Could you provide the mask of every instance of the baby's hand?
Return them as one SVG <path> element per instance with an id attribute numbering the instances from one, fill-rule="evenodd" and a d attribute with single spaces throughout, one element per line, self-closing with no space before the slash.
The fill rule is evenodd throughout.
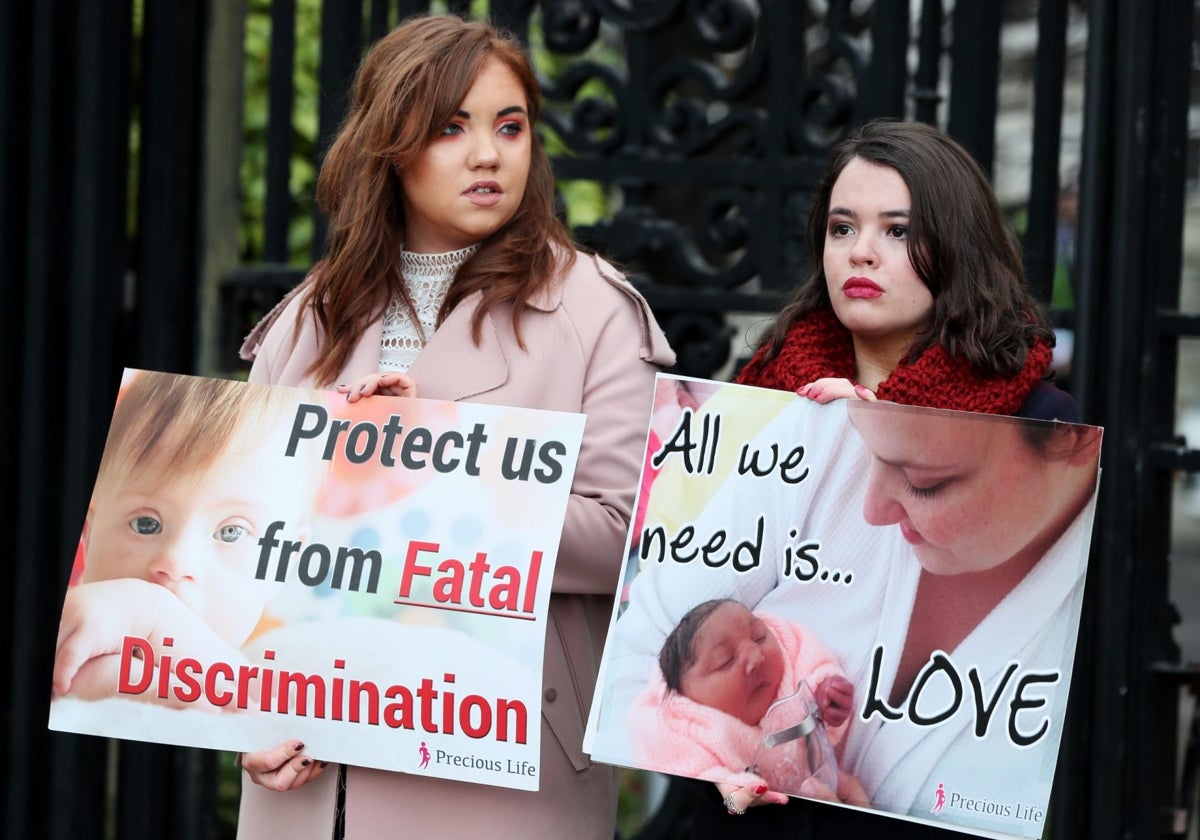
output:
<path id="1" fill-rule="evenodd" d="M 163 588 L 142 580 L 131 578 L 81 584 L 67 591 L 57 639 L 52 688 L 54 695 L 67 695 L 78 671 L 92 659 L 108 654 L 119 653 L 125 635 L 146 636 L 155 625 L 158 594 L 167 592 Z"/>
<path id="2" fill-rule="evenodd" d="M 237 665 L 246 662 L 245 656 L 225 642 L 186 605 L 165 587 L 135 578 L 123 578 L 82 584 L 68 590 L 58 633 L 52 685 L 53 696 L 73 694 L 90 700 L 117 694 L 116 665 L 126 635 L 148 639 L 157 653 L 163 650 L 163 636 L 173 636 L 175 649 L 183 651 L 203 662 L 221 661 Z"/>
<path id="3" fill-rule="evenodd" d="M 346 395 L 346 401 L 353 403 L 364 397 L 375 395 L 393 396 L 414 398 L 418 395 L 416 381 L 408 375 L 392 371 L 369 374 L 349 384 L 338 384 L 335 390 Z"/>
<path id="4" fill-rule="evenodd" d="M 827 726 L 831 728 L 839 727 L 848 720 L 852 710 L 854 689 L 852 683 L 842 675 L 833 675 L 822 681 L 817 687 L 815 695 L 822 718 Z"/>
<path id="5" fill-rule="evenodd" d="M 796 393 L 800 396 L 806 397 L 824 405 L 836 399 L 860 399 L 872 401 L 876 400 L 875 394 L 863 386 L 854 383 L 847 379 L 839 378 L 821 378 L 805 385 L 798 389 Z"/>

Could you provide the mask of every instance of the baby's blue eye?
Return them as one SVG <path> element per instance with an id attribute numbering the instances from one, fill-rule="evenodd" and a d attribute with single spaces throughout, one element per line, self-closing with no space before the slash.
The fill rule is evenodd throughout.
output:
<path id="1" fill-rule="evenodd" d="M 132 519 L 129 524 L 132 530 L 139 535 L 154 535 L 162 532 L 162 528 L 161 522 L 153 516 L 139 516 Z"/>
<path id="2" fill-rule="evenodd" d="M 220 527 L 213 535 L 215 539 L 225 543 L 231 543 L 235 542 L 245 535 L 247 531 L 243 526 L 235 524 L 228 524 Z"/>

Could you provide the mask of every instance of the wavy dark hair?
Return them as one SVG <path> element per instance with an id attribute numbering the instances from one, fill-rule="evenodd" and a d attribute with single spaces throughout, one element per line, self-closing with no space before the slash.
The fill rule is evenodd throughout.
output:
<path id="1" fill-rule="evenodd" d="M 723 598 L 703 602 L 690 609 L 666 638 L 659 654 L 659 666 L 668 690 L 675 692 L 681 692 L 683 674 L 694 663 L 695 657 L 694 644 L 696 634 L 710 615 L 726 603 L 741 603 L 733 599 Z"/>
<path id="2" fill-rule="evenodd" d="M 835 182 L 850 161 L 860 159 L 898 171 L 911 195 L 908 253 L 915 271 L 933 295 L 933 311 L 929 324 L 915 339 L 903 362 L 910 362 L 935 345 L 942 345 L 951 356 L 966 359 L 979 376 L 1013 375 L 1022 369 L 1028 348 L 1039 338 L 1052 347 L 1055 340 L 1038 303 L 1026 288 L 1021 254 L 987 177 L 967 151 L 945 133 L 925 123 L 875 120 L 855 130 L 834 148 L 830 162 L 812 196 L 806 226 L 811 272 L 791 298 L 762 342 L 768 361 L 779 353 L 790 327 L 814 310 L 831 306 L 823 262 L 830 198 Z"/>
<path id="3" fill-rule="evenodd" d="M 575 258 L 572 237 L 554 212 L 554 183 L 550 163 L 534 131 L 540 112 L 541 92 L 529 60 L 517 39 L 487 24 L 442 14 L 407 20 L 373 45 L 357 70 L 349 111 L 325 158 L 317 183 L 317 203 L 329 219 L 327 256 L 313 267 L 309 305 L 301 309 L 298 322 L 311 311 L 321 332 L 322 352 L 309 371 L 320 384 L 331 384 L 347 362 L 362 331 L 397 297 L 416 316 L 398 266 L 405 224 L 400 172 L 411 164 L 453 118 L 485 63 L 498 58 L 516 75 L 525 92 L 531 135 L 531 165 L 523 199 L 512 219 L 483 242 L 480 248 L 460 269 L 439 312 L 438 322 L 474 291 L 483 293 L 472 324 L 476 344 L 486 311 L 497 303 L 511 303 L 518 340 L 523 303 L 553 280 Z"/>

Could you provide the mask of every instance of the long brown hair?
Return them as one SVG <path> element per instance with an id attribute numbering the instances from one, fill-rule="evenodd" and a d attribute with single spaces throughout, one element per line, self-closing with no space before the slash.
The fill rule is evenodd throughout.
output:
<path id="1" fill-rule="evenodd" d="M 908 252 L 913 268 L 932 294 L 934 302 L 930 323 L 916 338 L 904 361 L 912 361 L 934 345 L 941 344 L 951 356 L 965 358 L 979 375 L 1014 375 L 1023 367 L 1028 349 L 1038 337 L 1052 347 L 1055 341 L 1038 304 L 1025 285 L 1021 255 L 986 176 L 966 150 L 946 134 L 924 123 L 876 120 L 857 129 L 835 147 L 828 166 L 811 199 L 806 228 L 811 270 L 762 342 L 767 349 L 766 361 L 778 354 L 791 326 L 814 310 L 831 306 L 823 264 L 830 198 L 835 183 L 848 162 L 857 158 L 898 171 L 911 195 Z"/>
<path id="2" fill-rule="evenodd" d="M 95 486 L 97 495 L 105 492 L 109 483 L 135 472 L 155 468 L 168 471 L 174 479 L 203 473 L 226 452 L 244 430 L 262 433 L 285 421 L 288 413 L 294 410 L 293 399 L 280 389 L 234 381 L 174 375 L 153 371 L 141 371 L 122 391 L 111 422 Z"/>
<path id="3" fill-rule="evenodd" d="M 317 184 L 317 203 L 329 219 L 327 256 L 313 267 L 309 305 L 321 333 L 322 353 L 308 371 L 322 384 L 331 384 L 347 362 L 362 331 L 397 297 L 416 316 L 398 267 L 405 223 L 399 172 L 411 164 L 453 118 L 484 65 L 495 57 L 515 73 L 525 91 L 531 134 L 531 162 L 523 200 L 511 220 L 482 243 L 480 248 L 459 270 L 439 313 L 438 323 L 467 296 L 480 291 L 483 296 L 473 316 L 473 337 L 477 344 L 485 312 L 496 303 L 511 302 L 517 337 L 525 301 L 549 284 L 575 255 L 570 234 L 553 211 L 554 182 L 550 164 L 534 130 L 540 113 L 541 95 L 535 74 L 518 41 L 487 24 L 446 15 L 415 18 L 397 27 L 371 47 L 357 71 L 349 113 L 325 158 Z M 309 312 L 305 306 L 297 317 L 298 324 Z"/>

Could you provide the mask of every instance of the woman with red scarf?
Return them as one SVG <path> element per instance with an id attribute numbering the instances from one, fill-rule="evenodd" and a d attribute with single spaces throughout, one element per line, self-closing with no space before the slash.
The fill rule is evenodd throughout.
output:
<path id="1" fill-rule="evenodd" d="M 736 380 L 743 384 L 788 390 L 823 403 L 840 398 L 890 401 L 902 404 L 1079 422 L 1074 399 L 1047 382 L 1054 338 L 1024 280 L 1021 256 L 985 174 L 961 146 L 936 128 L 917 122 L 875 121 L 855 131 L 838 145 L 810 205 L 807 232 L 812 270 Z M 695 837 L 816 838 L 854 837 L 922 838 L 961 837 L 959 833 L 786 797 L 776 791 L 705 784 L 699 791 L 694 817 Z M 840 797 L 854 799 L 854 792 L 838 790 Z"/>

